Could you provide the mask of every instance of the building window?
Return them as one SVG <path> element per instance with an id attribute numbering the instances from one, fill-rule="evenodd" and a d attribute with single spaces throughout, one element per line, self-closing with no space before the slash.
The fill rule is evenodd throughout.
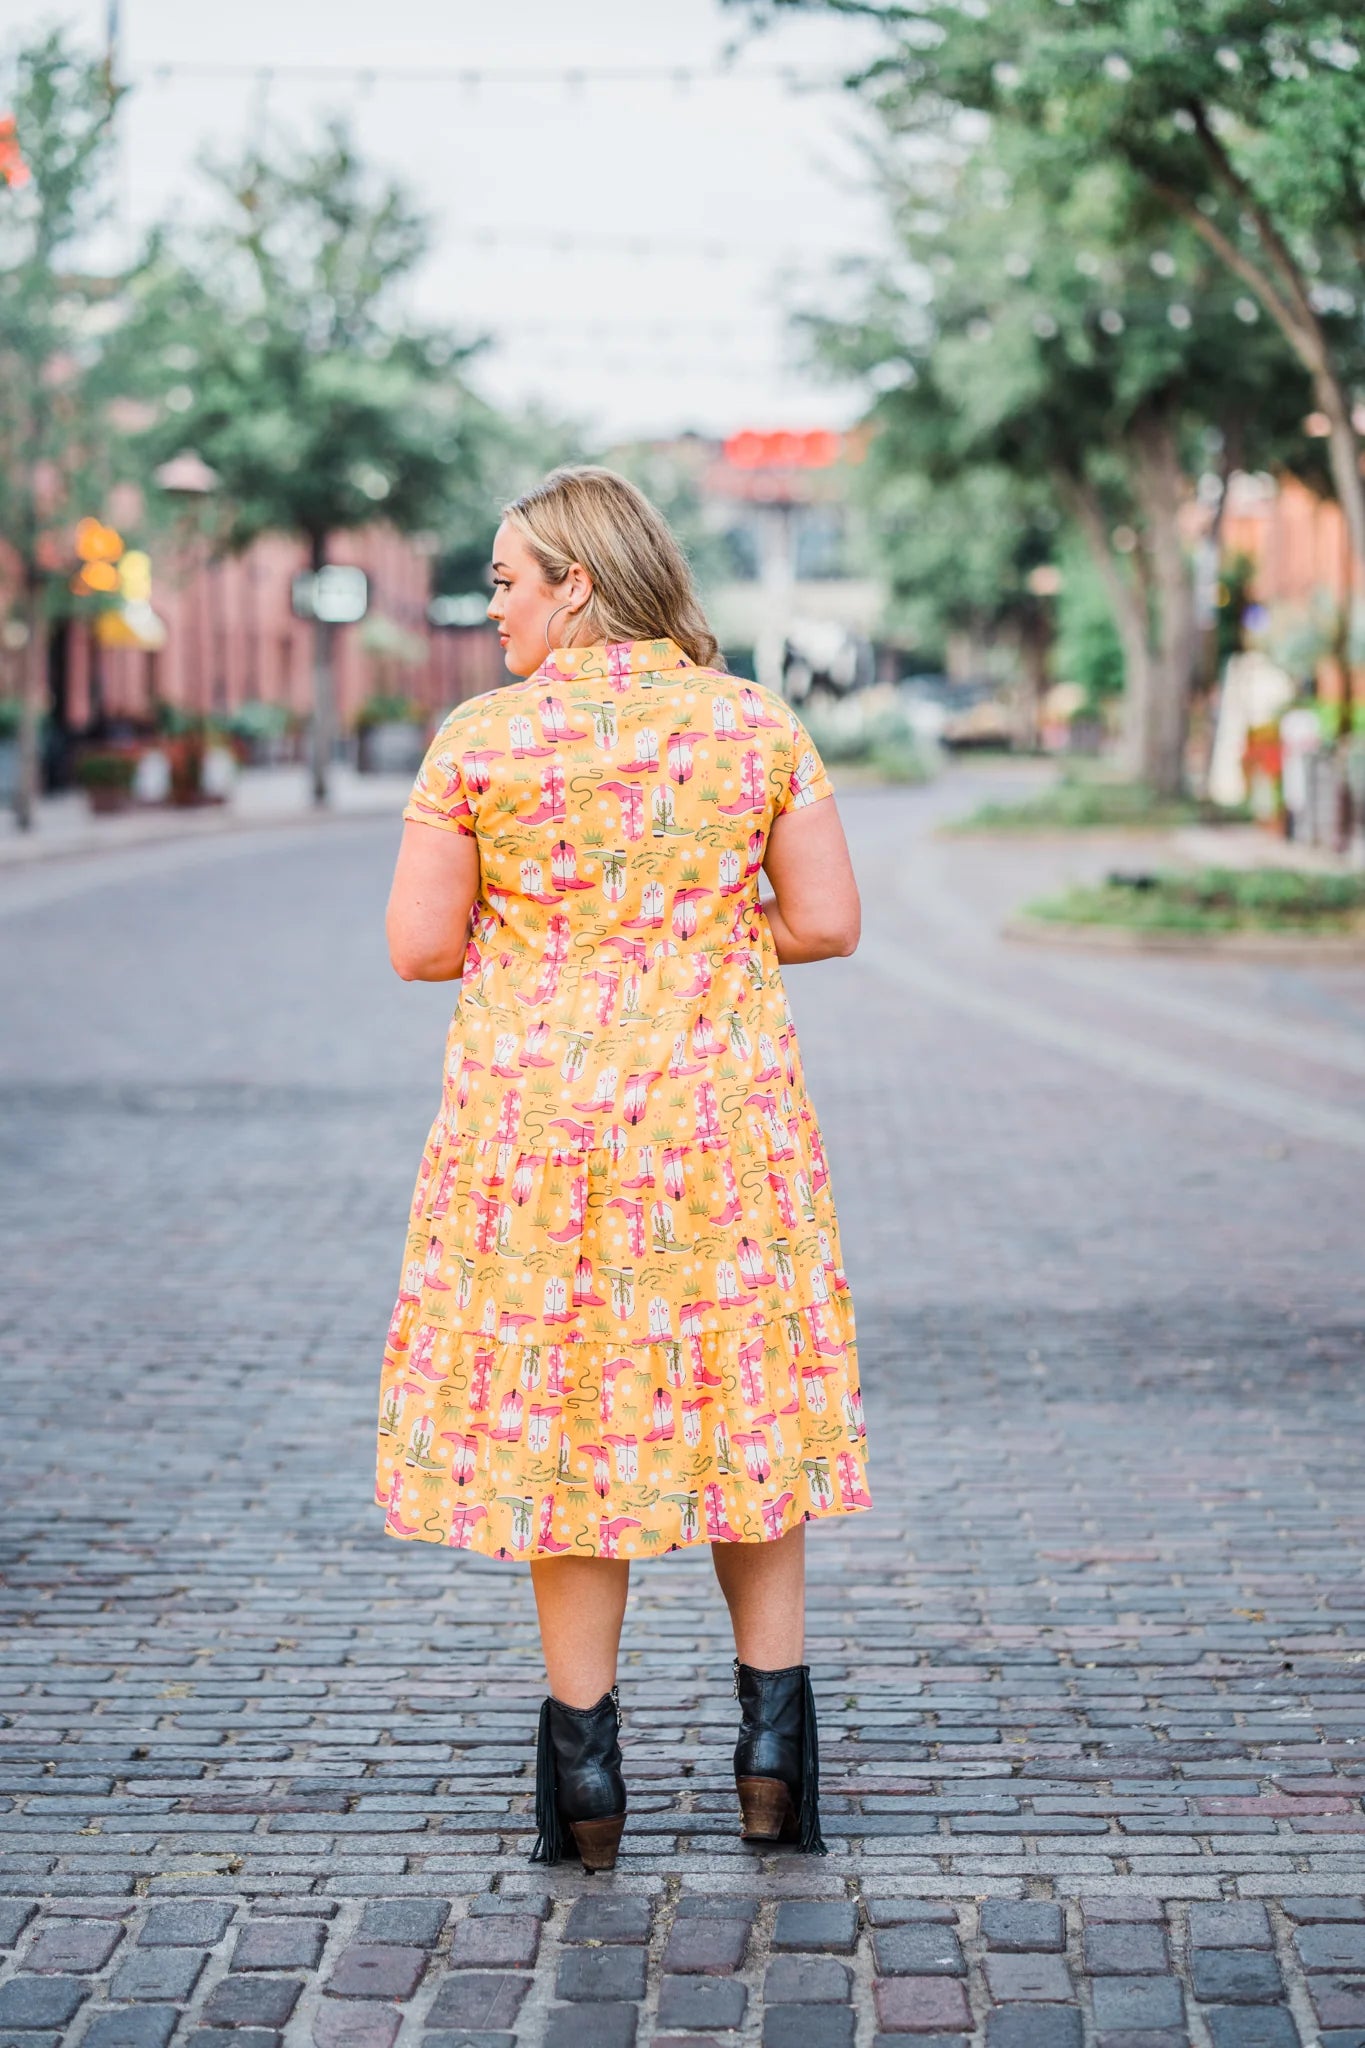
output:
<path id="1" fill-rule="evenodd" d="M 845 523 L 840 508 L 825 506 L 803 507 L 798 517 L 794 542 L 794 574 L 801 581 L 830 580 L 845 576 Z"/>
<path id="2" fill-rule="evenodd" d="M 726 575 L 731 581 L 742 582 L 758 581 L 760 573 L 760 554 L 757 537 L 751 528 L 736 526 L 726 530 L 722 536 Z"/>

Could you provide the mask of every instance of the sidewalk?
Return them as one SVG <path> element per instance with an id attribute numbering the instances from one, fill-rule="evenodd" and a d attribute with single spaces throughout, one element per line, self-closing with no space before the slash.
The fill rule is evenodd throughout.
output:
<path id="1" fill-rule="evenodd" d="M 189 810 L 148 805 L 112 816 L 95 817 L 80 791 L 43 799 L 35 831 L 19 833 L 10 810 L 0 810 L 0 869 L 173 841 L 288 824 L 318 824 L 349 817 L 390 816 L 397 822 L 412 784 L 407 775 L 362 774 L 343 761 L 332 769 L 330 803 L 321 811 L 312 803 L 306 765 L 241 770 L 228 802 Z M 1144 835 L 1099 833 L 1029 834 L 1025 845 L 1062 844 L 1081 851 L 1105 845 L 1131 855 L 1138 837 L 1152 842 L 1144 850 L 1153 857 L 1180 865 L 1245 869 L 1272 867 L 1327 873 L 1353 872 L 1349 857 L 1283 839 L 1257 826 L 1196 826 Z M 835 788 L 846 796 L 872 785 L 858 770 L 834 769 Z M 937 786 L 956 800 L 961 772 L 949 769 Z"/>
<path id="2" fill-rule="evenodd" d="M 397 823 L 411 786 L 410 776 L 360 775 L 347 763 L 337 763 L 332 770 L 330 803 L 322 810 L 312 804 L 308 769 L 304 765 L 242 770 L 227 803 L 187 809 L 145 805 L 113 816 L 94 816 L 82 792 L 71 792 L 42 799 L 36 828 L 28 834 L 18 831 L 12 812 L 0 813 L 0 868 L 126 849 L 145 845 L 290 824 L 318 824 L 339 818 L 388 815 Z"/>
<path id="3" fill-rule="evenodd" d="M 1255 868 L 1276 868 L 1324 874 L 1348 874 L 1356 871 L 1349 855 L 1285 838 L 1256 825 L 1187 826 L 1171 835 L 1170 850 L 1184 864 L 1244 871 Z"/>

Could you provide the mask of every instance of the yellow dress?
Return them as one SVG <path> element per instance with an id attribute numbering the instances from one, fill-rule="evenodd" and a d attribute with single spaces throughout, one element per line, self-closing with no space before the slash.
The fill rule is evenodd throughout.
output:
<path id="1" fill-rule="evenodd" d="M 516 1559 L 562 1553 L 639 1559 L 700 1541 L 773 1541 L 799 1521 L 868 1508 L 853 1314 L 827 1168 L 771 932 L 758 906 L 761 861 L 774 817 L 832 793 L 806 729 L 782 699 L 748 682 L 697 666 L 664 640 L 557 650 L 532 677 L 459 705 L 436 734 L 403 816 L 477 837 L 482 881 L 447 1047 L 442 1100 L 423 1153 L 382 1374 L 376 1492 L 390 1534 Z"/>

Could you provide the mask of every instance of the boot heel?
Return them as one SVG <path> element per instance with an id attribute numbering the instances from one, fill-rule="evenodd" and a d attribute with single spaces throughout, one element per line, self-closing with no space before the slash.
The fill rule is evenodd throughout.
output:
<path id="1" fill-rule="evenodd" d="M 735 1779 L 743 1814 L 742 1838 L 758 1841 L 781 1841 L 796 1844 L 804 1853 L 827 1854 L 819 1823 L 819 1767 L 816 1713 L 808 1666 L 800 1665 L 767 1672 L 742 1664 L 737 1656 L 734 1665 L 735 1692 L 741 1707 L 741 1727 L 734 1754 Z"/>
<path id="2" fill-rule="evenodd" d="M 742 1839 L 750 1840 L 791 1841 L 798 1833 L 797 1818 L 788 1786 L 779 1779 L 745 1777 L 735 1780 L 742 1813 Z"/>
<path id="3" fill-rule="evenodd" d="M 592 1873 L 605 1873 L 614 1869 L 617 1861 L 619 1843 L 623 1832 L 626 1816 L 622 1814 L 601 1819 L 567 1822 L 585 1871 Z"/>
<path id="4" fill-rule="evenodd" d="M 620 1717 L 615 1688 L 589 1709 L 573 1708 L 549 1696 L 542 1704 L 537 1739 L 535 1805 L 536 1839 L 530 1861 L 554 1865 L 569 1852 L 569 1836 L 587 1871 L 613 1870 L 626 1816 L 627 1801 L 618 1736 Z"/>

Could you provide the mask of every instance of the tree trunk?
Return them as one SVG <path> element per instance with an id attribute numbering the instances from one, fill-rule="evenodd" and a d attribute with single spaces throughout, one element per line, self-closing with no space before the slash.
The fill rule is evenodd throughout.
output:
<path id="1" fill-rule="evenodd" d="M 1035 751 L 1039 748 L 1042 719 L 1042 703 L 1048 687 L 1052 636 L 1048 620 L 1041 611 L 1021 622 L 1017 641 L 1020 666 L 1020 678 L 1016 704 L 1016 737 L 1018 745 L 1026 751 Z"/>
<path id="2" fill-rule="evenodd" d="M 1314 375 L 1315 397 L 1331 428 L 1328 443 L 1329 462 L 1334 486 L 1345 523 L 1355 564 L 1365 569 L 1365 482 L 1360 469 L 1360 443 L 1352 423 L 1350 401 L 1333 368 L 1326 363 Z"/>
<path id="3" fill-rule="evenodd" d="M 326 806 L 328 799 L 334 725 L 334 698 L 332 660 L 333 627 L 313 618 L 313 696 L 311 734 L 312 797 L 316 806 Z M 311 543 L 311 565 L 315 575 L 325 566 L 327 557 L 326 535 L 313 535 Z"/>
<path id="4" fill-rule="evenodd" d="M 1157 192 L 1255 293 L 1313 379 L 1317 402 L 1330 422 L 1329 457 L 1334 484 L 1350 536 L 1355 562 L 1365 569 L 1365 483 L 1360 470 L 1360 443 L 1351 419 L 1351 405 L 1327 333 L 1313 301 L 1308 277 L 1271 213 L 1235 165 L 1206 108 L 1192 106 L 1196 130 L 1218 183 L 1229 193 L 1258 238 L 1265 262 L 1259 265 L 1194 199 L 1152 177 L 1150 167 L 1134 164 Z"/>
<path id="5" fill-rule="evenodd" d="M 1056 478 L 1062 499 L 1086 543 L 1105 589 L 1123 655 L 1125 678 L 1123 735 L 1121 757 L 1125 772 L 1137 779 L 1144 779 L 1155 685 L 1153 657 L 1149 635 L 1149 609 L 1145 591 L 1126 573 L 1111 548 L 1104 513 L 1097 491 L 1088 480 L 1065 475 Z"/>
<path id="6" fill-rule="evenodd" d="M 1171 420 L 1161 415 L 1149 415 L 1134 424 L 1134 485 L 1147 524 L 1154 579 L 1155 611 L 1155 654 L 1149 712 L 1141 739 L 1141 779 L 1162 796 L 1178 795 L 1183 788 L 1185 744 L 1197 652 L 1197 628 L 1193 568 L 1179 525 L 1186 494 L 1186 485 Z"/>
<path id="7" fill-rule="evenodd" d="M 48 622 L 42 600 L 41 583 L 31 579 L 26 590 L 26 623 L 28 627 L 21 704 L 18 769 L 15 800 L 16 821 L 20 830 L 29 831 L 35 827 L 41 784 L 41 733 L 48 689 Z"/>

